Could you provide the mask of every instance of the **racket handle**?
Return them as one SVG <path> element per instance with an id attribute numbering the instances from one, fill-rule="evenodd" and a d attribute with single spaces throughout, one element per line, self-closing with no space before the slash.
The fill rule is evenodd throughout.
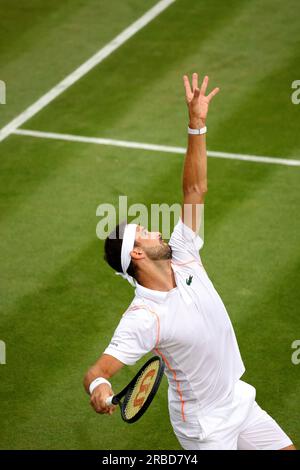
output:
<path id="1" fill-rule="evenodd" d="M 105 403 L 106 403 L 107 406 L 113 406 L 112 399 L 113 401 L 113 395 L 111 395 L 111 396 L 107 398 Z"/>

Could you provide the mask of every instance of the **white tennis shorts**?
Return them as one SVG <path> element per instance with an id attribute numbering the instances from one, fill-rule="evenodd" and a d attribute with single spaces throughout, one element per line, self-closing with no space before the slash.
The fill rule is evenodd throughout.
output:
<path id="1" fill-rule="evenodd" d="M 207 415 L 199 417 L 194 412 L 186 416 L 186 421 L 182 421 L 180 414 L 169 409 L 171 422 L 176 436 L 182 447 L 187 450 L 277 450 L 292 445 L 292 442 L 276 422 L 256 403 L 255 398 L 256 392 L 254 387 L 240 380 L 239 380 L 234 389 L 234 393 Z"/>

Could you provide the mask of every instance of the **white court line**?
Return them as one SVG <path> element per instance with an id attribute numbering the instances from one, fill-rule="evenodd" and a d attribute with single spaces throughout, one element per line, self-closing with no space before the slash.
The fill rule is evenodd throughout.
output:
<path id="1" fill-rule="evenodd" d="M 149 10 L 136 21 L 123 31 L 80 66 L 76 69 L 40 98 L 0 130 L 0 143 L 8 136 L 47 105 L 68 88 L 81 78 L 118 48 L 150 22 L 162 12 L 170 5 L 177 0 L 160 0 L 154 7 Z"/>
<path id="2" fill-rule="evenodd" d="M 81 136 L 77 135 L 56 133 L 39 131 L 22 129 L 17 130 L 13 131 L 14 134 L 26 136 L 75 142 L 89 143 L 93 144 L 114 146 L 126 148 L 140 149 L 154 151 L 181 154 L 186 154 L 186 148 L 152 144 L 127 141 L 103 138 Z M 207 153 L 209 157 L 247 161 L 253 162 L 291 166 L 300 166 L 300 160 L 279 158 L 266 156 L 248 155 L 222 152 L 212 151 L 208 151 Z"/>

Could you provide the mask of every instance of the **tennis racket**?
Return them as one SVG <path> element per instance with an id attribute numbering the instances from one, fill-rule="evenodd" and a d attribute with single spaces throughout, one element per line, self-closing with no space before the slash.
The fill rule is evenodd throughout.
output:
<path id="1" fill-rule="evenodd" d="M 131 381 L 121 392 L 106 399 L 106 405 L 110 406 L 119 404 L 120 406 L 122 419 L 128 423 L 136 422 L 146 411 L 153 399 L 158 389 L 162 379 L 165 365 L 160 356 L 152 356 L 142 367 Z M 124 397 L 123 401 L 120 400 Z"/>

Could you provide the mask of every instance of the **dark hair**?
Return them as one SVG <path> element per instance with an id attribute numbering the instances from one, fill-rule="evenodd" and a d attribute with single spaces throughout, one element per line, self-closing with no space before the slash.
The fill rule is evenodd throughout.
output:
<path id="1" fill-rule="evenodd" d="M 118 272 L 122 272 L 121 259 L 121 252 L 123 240 L 123 236 L 126 224 L 126 222 L 123 222 L 116 226 L 116 227 L 105 240 L 104 247 L 104 259 L 114 270 Z M 137 280 L 137 271 L 134 266 L 133 262 L 131 261 L 127 271 L 128 274 L 133 277 Z M 136 243 L 133 244 L 136 246 Z"/>

